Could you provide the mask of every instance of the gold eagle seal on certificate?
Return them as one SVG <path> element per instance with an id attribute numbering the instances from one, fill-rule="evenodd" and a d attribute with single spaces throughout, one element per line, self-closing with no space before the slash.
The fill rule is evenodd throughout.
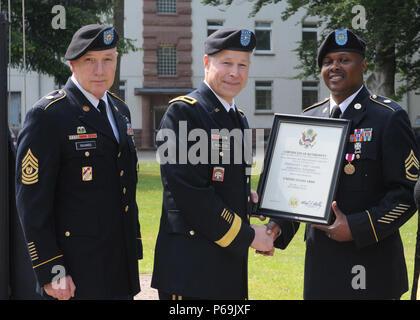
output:
<path id="1" fill-rule="evenodd" d="M 315 139 L 317 135 L 314 131 L 313 129 L 309 129 L 303 132 L 302 131 L 302 136 L 299 141 L 299 144 L 303 146 L 306 148 L 313 147 L 315 143 Z"/>

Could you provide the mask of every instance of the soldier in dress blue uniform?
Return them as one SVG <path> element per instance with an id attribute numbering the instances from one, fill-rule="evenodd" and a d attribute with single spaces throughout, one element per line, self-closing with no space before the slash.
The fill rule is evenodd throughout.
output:
<path id="1" fill-rule="evenodd" d="M 419 166 L 418 147 L 406 111 L 391 99 L 370 93 L 363 83 L 363 74 L 366 70 L 365 43 L 362 39 L 349 30 L 335 30 L 328 35 L 319 49 L 318 62 L 324 82 L 330 90 L 330 97 L 303 110 L 304 116 L 329 117 L 342 118 L 351 120 L 351 128 L 348 140 L 336 197 L 332 204 L 335 220 L 330 226 L 306 225 L 306 252 L 304 286 L 304 299 L 399 299 L 408 289 L 407 271 L 399 229 L 416 211 L 413 195 L 413 188 L 418 178 Z"/>
<path id="2" fill-rule="evenodd" d="M 160 299 L 247 299 L 247 255 L 250 246 L 260 250 L 268 250 L 274 246 L 272 237 L 266 235 L 266 227 L 249 225 L 251 198 L 257 199 L 256 193 L 251 195 L 249 170 L 252 164 L 252 159 L 241 158 L 235 162 L 235 153 L 243 155 L 244 144 L 235 144 L 243 140 L 244 130 L 249 128 L 247 120 L 243 112 L 236 107 L 234 98 L 246 85 L 250 63 L 250 52 L 255 48 L 255 36 L 251 31 L 235 29 L 220 29 L 206 39 L 204 60 L 205 72 L 205 79 L 193 93 L 171 100 L 160 126 L 160 132 L 174 132 L 173 139 L 157 138 L 161 159 L 161 176 L 163 187 L 163 202 L 160 228 L 156 245 L 152 285 L 159 290 Z M 189 157 L 193 151 L 195 142 L 179 141 L 184 127 L 187 135 L 195 131 L 205 133 L 205 150 L 201 149 L 198 153 L 206 159 L 195 165 Z M 169 158 L 170 150 L 176 150 L 176 158 L 163 162 L 164 157 Z M 231 134 L 235 129 L 237 134 Z M 225 161 L 227 155 L 230 160 Z"/>
<path id="3" fill-rule="evenodd" d="M 112 26 L 98 25 L 88 25 L 81 28 L 75 33 L 66 53 L 73 74 L 62 89 L 53 91 L 35 103 L 27 114 L 23 128 L 18 139 L 16 187 L 17 208 L 23 227 L 32 264 L 41 293 L 59 299 L 123 299 L 132 297 L 139 292 L 138 259 L 142 258 L 142 248 L 137 205 L 135 200 L 137 177 L 136 167 L 137 161 L 129 110 L 126 104 L 108 90 L 114 81 L 117 57 L 116 45 L 119 37 Z"/>

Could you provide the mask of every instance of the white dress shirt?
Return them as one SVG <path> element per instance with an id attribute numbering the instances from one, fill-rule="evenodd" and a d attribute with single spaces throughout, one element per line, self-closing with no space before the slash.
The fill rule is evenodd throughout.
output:
<path id="1" fill-rule="evenodd" d="M 235 112 L 236 110 L 234 98 L 232 101 L 232 105 L 231 105 L 222 98 L 215 93 L 215 92 L 208 83 L 204 80 L 203 82 L 206 84 L 215 95 L 224 107 L 228 113 L 232 108 Z"/>
<path id="2" fill-rule="evenodd" d="M 330 115 L 332 111 L 332 108 L 336 105 L 338 105 L 340 108 L 343 115 L 348 106 L 353 100 L 363 87 L 363 84 L 356 92 L 344 100 L 341 104 L 337 104 L 334 100 L 331 94 L 330 95 Z"/>
<path id="3" fill-rule="evenodd" d="M 115 120 L 113 116 L 112 117 L 112 112 L 111 107 L 108 102 L 107 94 L 106 91 L 101 99 L 105 102 L 107 112 L 107 116 L 115 137 L 119 144 L 119 135 Z M 71 79 L 78 88 L 89 101 L 97 110 L 99 113 L 100 111 L 98 108 L 99 103 L 99 99 L 97 98 L 92 94 L 83 89 L 74 76 L 73 74 L 71 78 Z"/>

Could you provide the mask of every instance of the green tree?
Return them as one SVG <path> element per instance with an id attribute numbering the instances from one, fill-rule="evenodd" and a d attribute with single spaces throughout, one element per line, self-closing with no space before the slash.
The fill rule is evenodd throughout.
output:
<path id="1" fill-rule="evenodd" d="M 84 25 L 95 23 L 102 23 L 113 22 L 114 0 L 25 0 L 25 29 L 26 51 L 26 65 L 28 70 L 50 75 L 54 77 L 57 84 L 62 85 L 66 82 L 71 72 L 64 59 L 65 53 L 75 31 Z M 10 37 L 11 45 L 11 63 L 13 67 L 22 68 L 23 64 L 23 45 L 22 36 L 23 32 L 22 19 L 22 0 L 11 0 L 11 33 Z M 53 19 L 59 14 L 56 12 L 52 13 L 52 8 L 57 5 L 61 5 L 65 10 L 65 27 L 61 28 L 53 25 Z M 118 51 L 122 54 L 135 49 L 131 39 L 123 39 L 118 46 Z M 63 21 L 58 20 L 59 26 L 62 25 Z"/>
<path id="2" fill-rule="evenodd" d="M 319 18 L 320 26 L 325 27 L 321 31 L 321 36 L 317 43 L 300 41 L 296 50 L 301 63 L 296 67 L 300 69 L 299 78 L 318 77 L 320 71 L 316 63 L 316 51 L 321 42 L 331 30 L 343 28 L 352 29 L 367 42 L 367 56 L 369 75 L 366 82 L 368 87 L 374 92 L 378 94 L 392 97 L 399 100 L 405 92 L 420 88 L 420 59 L 418 54 L 420 46 L 420 0 L 329 0 L 325 1 L 313 0 L 248 0 L 254 3 L 250 16 L 254 16 L 264 5 L 274 5 L 281 2 L 287 2 L 286 8 L 282 13 L 281 19 L 284 21 L 291 17 L 301 8 L 305 8 L 308 16 L 315 16 Z M 234 0 L 202 0 L 202 3 L 216 6 L 221 5 L 231 5 Z M 399 88 L 395 90 L 395 79 L 399 81 Z M 360 7 L 365 13 L 365 20 L 361 14 Z"/>
<path id="3" fill-rule="evenodd" d="M 119 35 L 123 36 L 124 34 L 124 14 L 125 0 L 114 0 L 114 7 L 113 24 L 115 28 Z M 120 74 L 121 58 L 121 54 L 119 54 L 117 60 L 117 70 L 115 76 L 114 83 L 110 90 L 119 96 L 121 95 L 120 92 Z"/>

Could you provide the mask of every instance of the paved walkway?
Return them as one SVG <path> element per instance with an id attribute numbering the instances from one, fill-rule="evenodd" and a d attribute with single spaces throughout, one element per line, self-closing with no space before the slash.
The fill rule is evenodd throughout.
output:
<path id="1" fill-rule="evenodd" d="M 151 274 L 140 274 L 140 280 L 141 292 L 134 297 L 134 300 L 158 300 L 158 294 L 157 290 L 150 287 L 151 278 Z"/>
<path id="2" fill-rule="evenodd" d="M 156 161 L 156 152 L 154 151 L 139 151 L 137 152 L 137 156 L 139 160 L 139 161 L 143 162 L 148 161 Z"/>

